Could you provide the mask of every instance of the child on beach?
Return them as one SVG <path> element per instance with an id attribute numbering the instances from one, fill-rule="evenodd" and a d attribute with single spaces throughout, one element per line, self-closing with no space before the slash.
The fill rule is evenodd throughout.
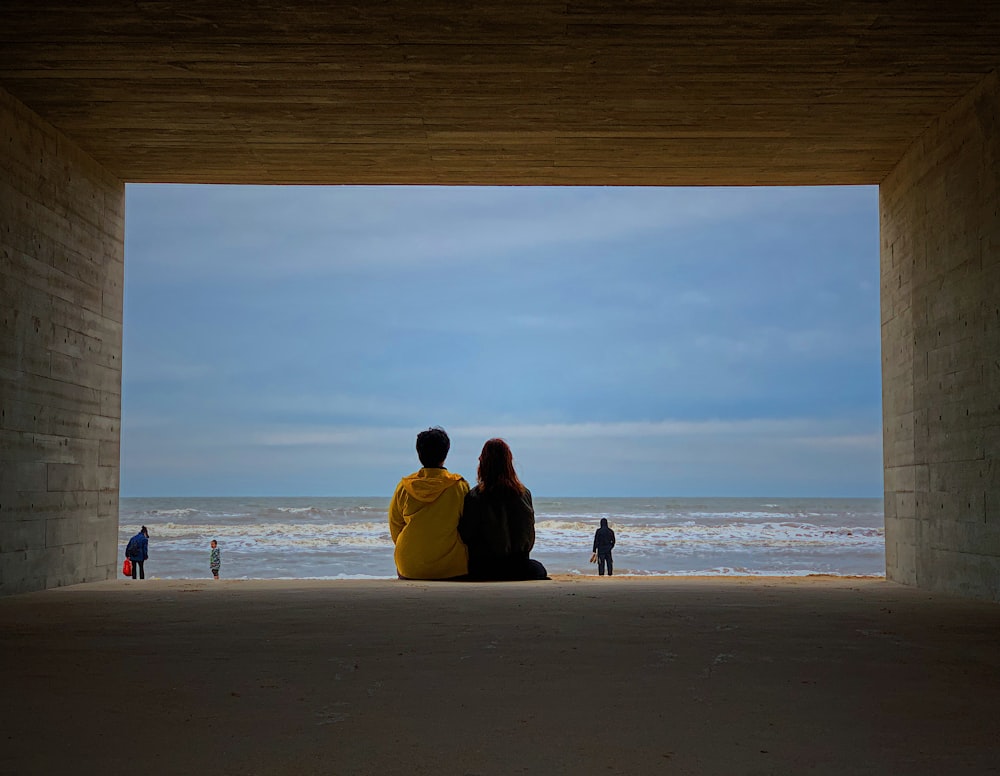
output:
<path id="1" fill-rule="evenodd" d="M 217 541 L 213 539 L 210 544 L 211 548 L 210 555 L 210 568 L 213 574 L 215 580 L 219 580 L 219 575 L 221 564 L 221 551 L 218 547 Z"/>

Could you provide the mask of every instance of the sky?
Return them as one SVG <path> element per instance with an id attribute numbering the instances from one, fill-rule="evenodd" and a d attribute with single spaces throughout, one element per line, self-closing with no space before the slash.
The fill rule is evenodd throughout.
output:
<path id="1" fill-rule="evenodd" d="M 123 496 L 390 496 L 400 477 L 416 470 L 415 435 L 429 426 L 444 426 L 453 441 L 447 465 L 474 483 L 478 456 L 486 438 L 506 438 L 523 482 L 540 496 L 668 496 L 878 497 L 882 492 L 877 187 L 722 188 L 346 187 L 127 185 L 121 491 Z"/>

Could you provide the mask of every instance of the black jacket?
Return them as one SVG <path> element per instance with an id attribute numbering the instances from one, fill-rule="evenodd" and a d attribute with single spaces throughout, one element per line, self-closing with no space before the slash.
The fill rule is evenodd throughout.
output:
<path id="1" fill-rule="evenodd" d="M 459 534 L 469 551 L 469 575 L 477 579 L 528 579 L 527 562 L 535 541 L 534 514 L 530 491 L 525 490 L 523 497 L 513 493 L 484 493 L 477 484 L 465 497 L 463 513 L 459 521 Z"/>
<path id="2" fill-rule="evenodd" d="M 597 552 L 601 554 L 608 554 L 615 545 L 616 541 L 614 531 L 608 525 L 607 518 L 602 518 L 600 526 L 595 533 L 593 548 L 592 552 Z"/>

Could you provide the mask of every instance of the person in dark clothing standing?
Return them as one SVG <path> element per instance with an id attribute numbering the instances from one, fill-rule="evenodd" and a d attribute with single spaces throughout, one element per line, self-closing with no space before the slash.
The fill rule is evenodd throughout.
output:
<path id="1" fill-rule="evenodd" d="M 136 579 L 138 574 L 138 579 L 144 579 L 144 562 L 148 557 L 148 530 L 146 526 L 142 526 L 139 532 L 131 538 L 126 547 L 125 554 L 132 564 L 132 578 Z"/>
<path id="2" fill-rule="evenodd" d="M 462 514 L 458 526 L 459 534 L 469 551 L 469 578 L 476 580 L 524 580 L 547 579 L 547 571 L 541 563 L 528 557 L 535 541 L 534 516 L 531 493 L 519 480 L 514 469 L 511 450 L 503 439 L 490 439 L 484 445 L 479 461 L 477 485 L 466 495 Z"/>
<path id="3" fill-rule="evenodd" d="M 599 575 L 603 576 L 605 573 L 605 564 L 607 567 L 607 572 L 609 576 L 613 575 L 613 567 L 612 550 L 616 542 L 614 531 L 608 526 L 608 522 L 606 518 L 602 518 L 600 522 L 600 526 L 595 533 L 593 549 L 597 556 Z"/>

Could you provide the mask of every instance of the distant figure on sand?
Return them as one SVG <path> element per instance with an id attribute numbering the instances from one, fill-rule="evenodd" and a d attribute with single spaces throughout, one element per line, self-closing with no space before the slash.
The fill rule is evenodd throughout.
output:
<path id="1" fill-rule="evenodd" d="M 219 574 L 221 566 L 221 551 L 218 547 L 217 541 L 213 539 L 210 544 L 210 569 L 215 580 L 219 580 Z"/>
<path id="2" fill-rule="evenodd" d="M 394 558 L 399 578 L 420 579 L 446 579 L 466 576 L 468 570 L 468 557 L 466 548 L 459 537 L 458 524 L 463 509 L 464 499 L 469 490 L 468 484 L 460 475 L 449 472 L 444 465 L 450 446 L 449 436 L 441 427 L 434 427 L 417 434 L 416 449 L 422 468 L 417 472 L 403 478 L 398 485 L 389 507 L 389 524 L 391 537 L 395 545 Z"/>
<path id="3" fill-rule="evenodd" d="M 540 562 L 528 558 L 535 541 L 534 516 L 531 493 L 519 480 L 514 468 L 511 450 L 503 439 L 490 439 L 484 444 L 479 461 L 476 486 L 466 495 L 463 514 L 459 522 L 459 533 L 469 551 L 469 577 L 479 580 L 523 580 L 548 579 L 546 569 Z"/>
<path id="4" fill-rule="evenodd" d="M 592 551 L 597 554 L 597 559 L 599 575 L 604 576 L 606 564 L 608 576 L 613 575 L 613 567 L 612 550 L 616 542 L 614 531 L 609 526 L 606 518 L 602 518 L 600 522 L 600 526 L 596 531 Z"/>
<path id="5" fill-rule="evenodd" d="M 138 571 L 138 578 L 144 580 L 144 563 L 148 556 L 148 530 L 146 526 L 142 526 L 139 532 L 130 539 L 126 547 L 125 554 L 132 564 L 132 579 L 136 580 Z"/>

